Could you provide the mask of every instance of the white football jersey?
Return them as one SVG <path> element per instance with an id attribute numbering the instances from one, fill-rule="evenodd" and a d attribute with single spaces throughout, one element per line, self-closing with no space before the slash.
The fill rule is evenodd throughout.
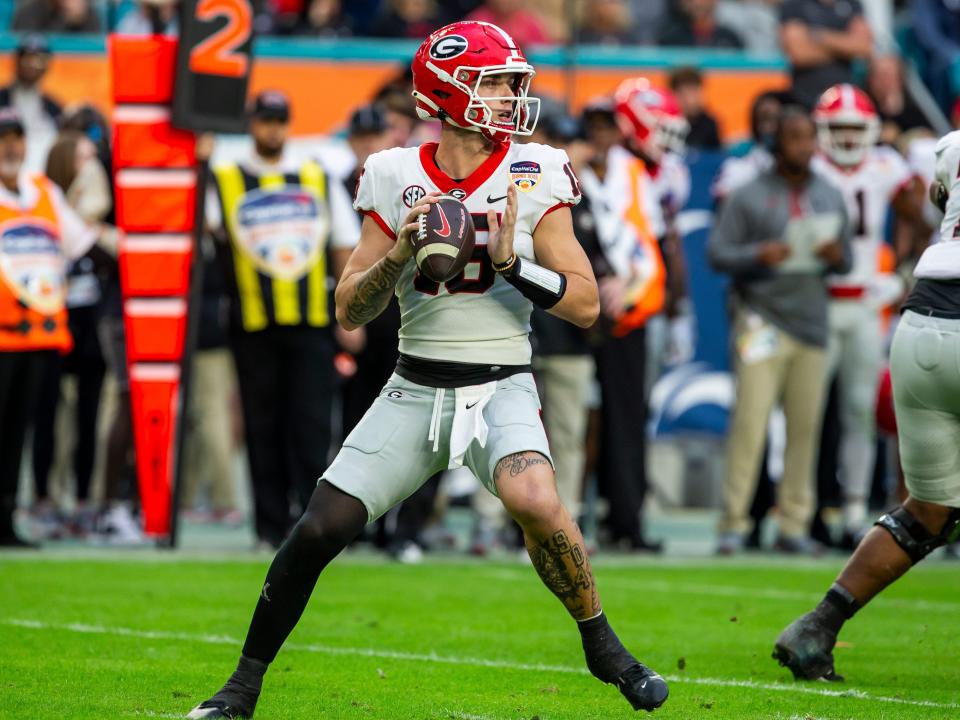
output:
<path id="1" fill-rule="evenodd" d="M 954 131 L 941 138 L 936 146 L 935 179 L 941 182 L 947 189 L 949 194 L 943 219 L 940 225 L 939 242 L 927 248 L 919 260 L 914 273 L 917 278 L 950 279 L 960 278 L 960 131 Z"/>
<path id="2" fill-rule="evenodd" d="M 760 145 L 754 145 L 749 152 L 741 157 L 730 157 L 724 160 L 713 183 L 711 190 L 714 197 L 718 200 L 724 199 L 734 191 L 747 184 L 774 166 L 774 159 L 771 153 L 764 147 Z"/>
<path id="3" fill-rule="evenodd" d="M 457 182 L 446 175 L 435 163 L 436 143 L 428 143 L 416 148 L 395 148 L 369 156 L 359 182 L 354 207 L 372 217 L 389 234 L 395 235 L 409 212 L 424 195 L 437 190 L 460 199 L 471 214 L 476 232 L 476 248 L 472 259 L 460 275 L 445 283 L 436 283 L 421 275 L 413 261 L 406 265 L 396 289 L 401 311 L 400 353 L 433 360 L 506 365 L 525 365 L 532 359 L 529 338 L 532 303 L 493 270 L 486 249 L 489 207 L 501 214 L 505 208 L 508 184 L 513 183 L 518 189 L 518 213 L 513 248 L 519 257 L 536 262 L 532 236 L 541 219 L 554 209 L 579 203 L 580 189 L 565 151 L 534 143 L 501 145 L 470 177 Z"/>
<path id="4" fill-rule="evenodd" d="M 652 229 L 655 236 L 659 238 L 663 237 L 667 231 L 666 222 L 675 217 L 685 206 L 689 198 L 691 186 L 689 170 L 681 155 L 671 152 L 665 152 L 660 163 L 649 175 L 652 189 L 659 201 L 662 211 L 662 225 L 655 225 Z"/>
<path id="5" fill-rule="evenodd" d="M 851 271 L 846 274 L 829 276 L 828 283 L 841 286 L 869 286 L 879 273 L 879 249 L 884 240 L 884 231 L 889 205 L 903 186 L 913 178 L 913 173 L 902 156 L 890 147 L 876 146 L 869 150 L 864 162 L 854 169 L 846 170 L 835 165 L 819 152 L 814 158 L 812 166 L 815 171 L 843 192 L 853 232 L 852 242 L 853 264 Z"/>

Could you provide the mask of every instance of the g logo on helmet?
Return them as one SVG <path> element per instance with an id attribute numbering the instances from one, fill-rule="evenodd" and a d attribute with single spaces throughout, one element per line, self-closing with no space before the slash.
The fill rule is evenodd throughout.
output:
<path id="1" fill-rule="evenodd" d="M 468 47 L 468 42 L 463 36 L 454 34 L 455 35 L 447 35 L 434 42 L 430 48 L 429 55 L 433 58 L 439 60 L 447 60 L 458 56 L 464 53 Z"/>

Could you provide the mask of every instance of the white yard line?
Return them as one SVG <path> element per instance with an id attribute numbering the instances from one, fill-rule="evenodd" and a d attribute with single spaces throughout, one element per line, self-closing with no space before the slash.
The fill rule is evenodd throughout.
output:
<path id="1" fill-rule="evenodd" d="M 481 658 L 437 655 L 365 648 L 334 647 L 311 644 L 286 643 L 285 649 L 337 656 L 369 657 L 414 662 L 421 662 L 526 671 L 583 675 L 588 673 L 584 668 L 557 665 L 531 664 Z M 960 710 L 960 704 L 908 699 L 875 695 L 852 689 L 838 690 L 799 684 L 781 684 L 731 679 L 671 675 L 666 678 L 672 682 L 717 687 L 733 687 L 841 698 L 849 698 L 869 702 L 894 704 L 917 707 Z M 203 634 L 143 630 L 78 623 L 50 623 L 33 620 L 5 618 L 0 623 L 25 629 L 66 631 L 75 633 L 111 635 L 156 640 L 173 640 L 240 647 L 242 640 L 225 635 Z M 464 719 L 474 717 L 465 715 Z"/>

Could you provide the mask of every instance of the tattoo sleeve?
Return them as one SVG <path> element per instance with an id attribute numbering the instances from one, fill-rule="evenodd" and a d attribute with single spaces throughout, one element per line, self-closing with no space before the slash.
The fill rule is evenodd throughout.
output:
<path id="1" fill-rule="evenodd" d="M 365 272 L 358 281 L 352 297 L 347 301 L 346 314 L 350 322 L 360 325 L 367 323 L 379 315 L 386 306 L 404 267 L 404 263 L 399 263 L 393 260 L 389 256 L 385 256 Z"/>

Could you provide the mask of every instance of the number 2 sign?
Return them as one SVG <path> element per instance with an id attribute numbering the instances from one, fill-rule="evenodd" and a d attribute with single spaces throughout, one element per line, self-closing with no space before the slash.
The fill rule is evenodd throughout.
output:
<path id="1" fill-rule="evenodd" d="M 177 62 L 177 73 L 173 111 L 173 123 L 179 127 L 199 132 L 242 132 L 246 127 L 245 107 L 248 83 L 252 62 L 251 56 L 254 19 L 258 0 L 183 0 L 181 7 L 181 36 Z"/>

